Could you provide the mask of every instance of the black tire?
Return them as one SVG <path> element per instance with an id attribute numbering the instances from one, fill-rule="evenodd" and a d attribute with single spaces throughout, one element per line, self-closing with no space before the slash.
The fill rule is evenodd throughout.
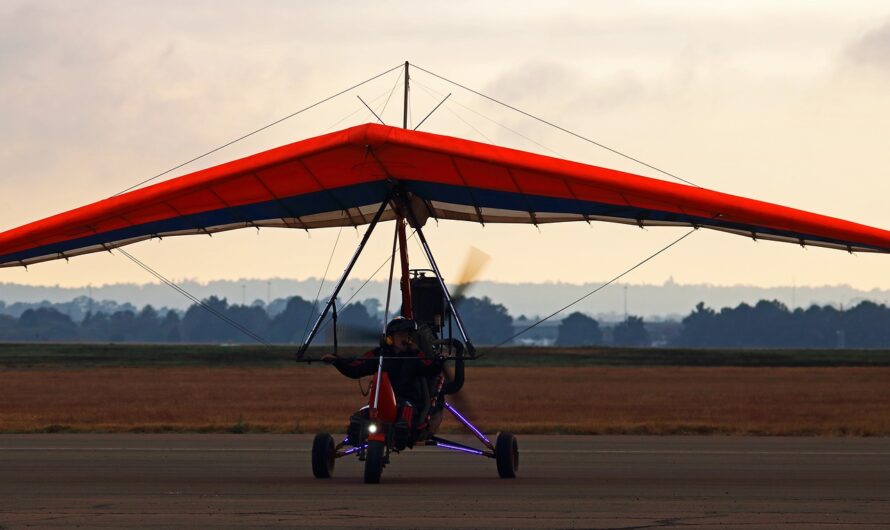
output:
<path id="1" fill-rule="evenodd" d="M 330 478 L 334 472 L 336 453 L 334 439 L 330 434 L 324 433 L 320 433 L 315 436 L 312 449 L 312 466 L 313 474 L 317 479 Z"/>
<path id="2" fill-rule="evenodd" d="M 380 441 L 369 441 L 366 450 L 366 456 L 364 474 L 364 483 L 373 484 L 379 483 L 384 464 L 384 460 L 385 444 Z"/>
<path id="3" fill-rule="evenodd" d="M 495 447 L 495 454 L 498 472 L 500 478 L 515 478 L 519 467 L 519 457 L 518 444 L 515 436 L 510 433 L 499 433 Z"/>

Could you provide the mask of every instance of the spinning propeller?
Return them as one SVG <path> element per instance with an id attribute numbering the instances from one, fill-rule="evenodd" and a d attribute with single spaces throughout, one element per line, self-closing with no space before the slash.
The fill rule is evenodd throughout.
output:
<path id="1" fill-rule="evenodd" d="M 472 289 L 481 273 L 487 266 L 491 259 L 490 255 L 474 246 L 470 246 L 465 257 L 462 269 L 457 281 L 456 287 L 451 294 L 456 303 L 465 298 L 466 294 Z M 473 415 L 473 410 L 466 392 L 461 390 L 447 396 L 447 401 L 453 404 L 466 414 Z M 453 380 L 454 376 L 452 363 L 446 363 L 445 368 L 446 379 Z"/>
<path id="2" fill-rule="evenodd" d="M 452 299 L 462 299 L 468 291 L 472 288 L 478 277 L 491 260 L 490 256 L 486 253 L 474 246 L 470 246 L 467 253 L 460 276 L 457 282 L 457 286 L 452 293 Z"/>

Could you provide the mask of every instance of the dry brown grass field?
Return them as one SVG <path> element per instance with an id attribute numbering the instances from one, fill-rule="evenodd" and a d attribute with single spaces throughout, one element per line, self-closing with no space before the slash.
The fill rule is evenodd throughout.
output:
<path id="1" fill-rule="evenodd" d="M 509 430 L 522 433 L 592 433 L 828 435 L 890 435 L 890 367 L 775 368 L 691 367 L 468 367 L 467 382 L 459 403 L 486 432 Z M 357 382 L 343 377 L 330 367 L 317 365 L 268 368 L 246 367 L 123 367 L 76 369 L 3 370 L 0 388 L 0 432 L 104 431 L 149 432 L 201 431 L 212 432 L 343 432 L 349 414 L 363 403 Z M 457 429 L 458 425 L 448 422 L 446 429 Z"/>

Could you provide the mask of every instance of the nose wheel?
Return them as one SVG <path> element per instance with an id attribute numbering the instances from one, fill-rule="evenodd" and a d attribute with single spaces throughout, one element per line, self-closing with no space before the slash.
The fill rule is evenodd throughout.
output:
<path id="1" fill-rule="evenodd" d="M 370 441 L 367 446 L 364 473 L 364 483 L 373 484 L 379 483 L 384 465 L 385 461 L 385 444 L 380 441 Z"/>
<path id="2" fill-rule="evenodd" d="M 312 463 L 313 475 L 317 478 L 329 478 L 332 476 L 335 464 L 336 454 L 335 443 L 333 438 L 330 434 L 324 433 L 320 433 L 315 436 L 312 449 Z"/>
<path id="3" fill-rule="evenodd" d="M 515 478 L 519 467 L 519 458 L 518 443 L 515 436 L 510 433 L 500 433 L 496 441 L 495 448 L 495 455 L 498 473 L 501 478 Z"/>

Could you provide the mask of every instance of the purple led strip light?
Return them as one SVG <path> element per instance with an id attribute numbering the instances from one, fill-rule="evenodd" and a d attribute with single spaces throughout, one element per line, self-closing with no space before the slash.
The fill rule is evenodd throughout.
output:
<path id="1" fill-rule="evenodd" d="M 464 417 L 448 402 L 444 402 L 444 407 L 456 417 L 456 419 L 466 427 L 481 441 L 489 448 L 493 449 L 491 442 L 487 439 L 481 431 L 480 431 Z"/>
<path id="2" fill-rule="evenodd" d="M 438 442 L 435 447 L 440 447 L 446 449 L 467 453 L 484 456 L 485 454 L 483 451 L 475 449 L 465 447 L 461 447 L 445 443 Z"/>
<path id="3" fill-rule="evenodd" d="M 345 456 L 356 452 L 364 449 L 368 446 L 366 445 L 361 445 L 363 446 L 359 446 L 353 447 L 344 451 L 343 450 L 342 456 Z"/>

